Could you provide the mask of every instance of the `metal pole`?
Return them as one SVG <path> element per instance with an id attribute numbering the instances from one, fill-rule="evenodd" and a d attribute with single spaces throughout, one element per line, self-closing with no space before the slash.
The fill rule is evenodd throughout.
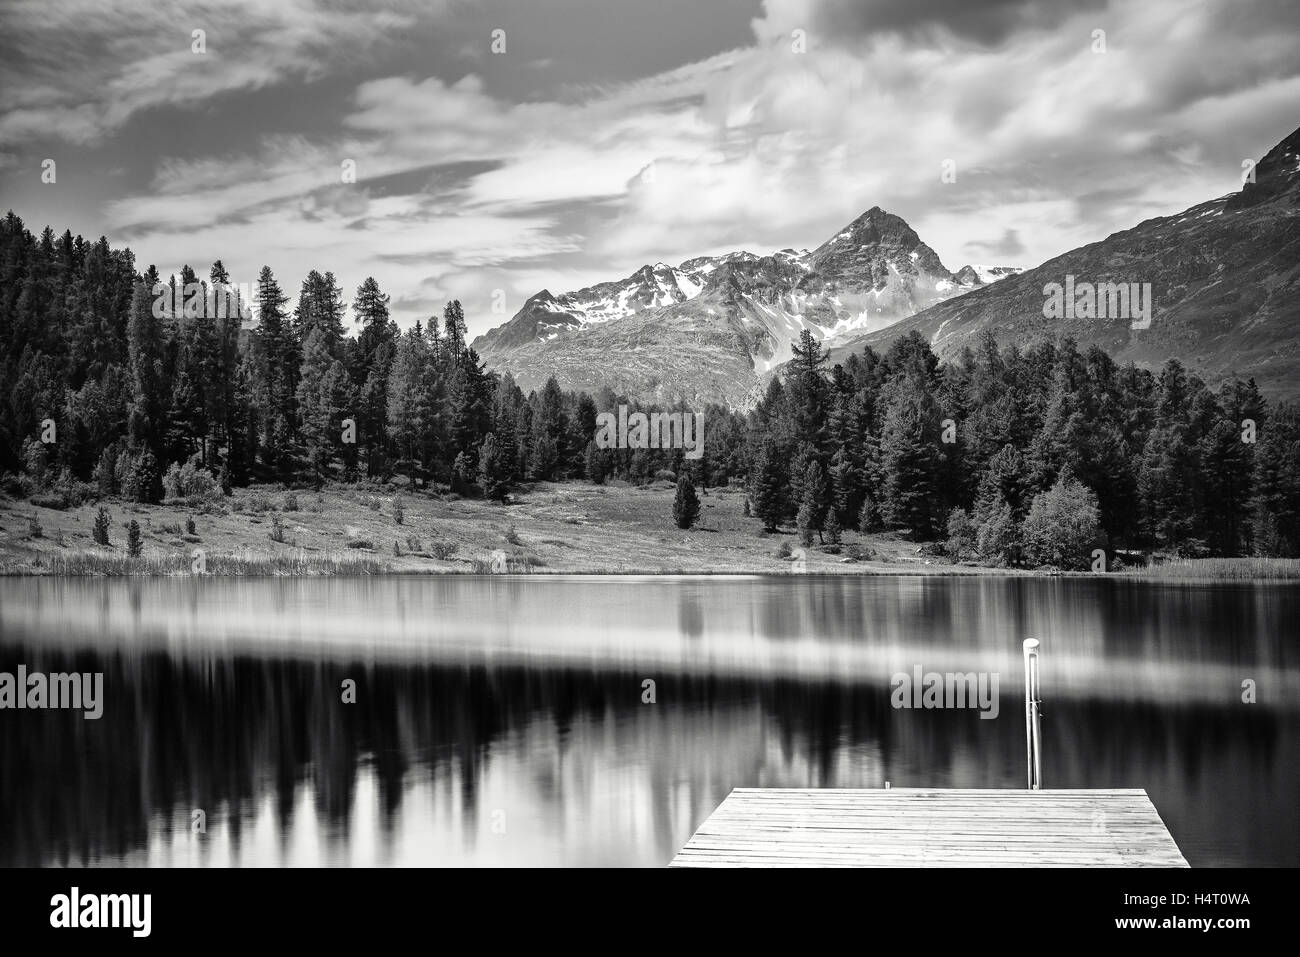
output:
<path id="1" fill-rule="evenodd" d="M 1043 785 L 1041 768 L 1043 747 L 1040 723 L 1042 701 L 1039 670 L 1039 655 L 1036 649 L 1032 655 L 1031 667 L 1033 682 L 1033 710 L 1032 715 L 1034 746 L 1034 789 L 1041 789 Z"/>
<path id="2" fill-rule="evenodd" d="M 1023 643 L 1025 682 L 1025 706 L 1028 788 L 1034 790 L 1041 789 L 1041 731 L 1040 724 L 1041 702 L 1039 682 L 1039 641 L 1035 639 L 1026 639 Z"/>

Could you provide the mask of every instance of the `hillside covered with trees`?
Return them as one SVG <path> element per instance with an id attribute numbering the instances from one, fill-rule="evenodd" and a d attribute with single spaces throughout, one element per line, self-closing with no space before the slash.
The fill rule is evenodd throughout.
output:
<path id="1" fill-rule="evenodd" d="M 1080 352 L 1071 339 L 1000 351 L 990 333 L 952 362 L 941 365 L 926 340 L 914 332 L 898 338 L 882 356 L 869 347 L 830 369 L 817 341 L 805 334 L 784 379 L 774 380 L 750 420 L 752 508 L 770 530 L 794 518 L 808 543 L 813 533 L 833 539 L 839 529 L 904 529 L 920 540 L 944 539 L 949 556 L 992 564 L 1090 568 L 1095 548 L 1156 550 L 1188 556 L 1300 555 L 1300 418 L 1294 405 L 1270 406 L 1252 382 L 1232 381 L 1215 394 L 1173 358 L 1157 374 L 1131 365 L 1120 367 L 1099 347 Z"/>
<path id="2" fill-rule="evenodd" d="M 1117 364 L 1096 346 L 1081 352 L 1071 340 L 1000 351 L 991 336 L 942 365 L 924 338 L 909 333 L 880 354 L 868 347 L 831 368 L 818 342 L 805 332 L 786 371 L 748 413 L 710 405 L 705 412 L 704 456 L 690 461 L 680 449 L 600 449 L 594 441 L 598 412 L 647 408 L 610 391 L 564 393 L 553 380 L 526 396 L 509 376 L 488 371 L 467 342 L 460 303 L 448 303 L 442 315 L 402 332 L 389 316 L 387 296 L 372 277 L 361 284 L 349 306 L 332 273 L 313 270 L 301 281 L 296 309 L 269 266 L 260 270 L 248 321 L 200 306 L 157 309 L 154 286 L 226 288 L 232 280 L 219 260 L 201 277 L 191 267 L 163 281 L 153 266 L 138 271 L 132 252 L 46 229 L 35 237 L 11 211 L 0 224 L 0 466 L 8 492 L 57 507 L 114 497 L 140 502 L 215 500 L 237 486 L 260 483 L 319 488 L 327 482 L 389 482 L 504 501 L 519 483 L 570 479 L 637 483 L 689 475 L 691 486 L 744 485 L 756 531 L 795 526 L 805 544 L 835 544 L 845 530 L 902 532 L 953 558 L 989 564 L 1088 568 L 1094 549 L 1158 551 L 1189 556 L 1300 556 L 1300 416 L 1292 405 L 1271 406 L 1251 382 L 1234 381 L 1214 393 L 1173 359 L 1158 372 Z M 664 520 L 681 522 L 691 509 L 681 505 Z"/>
<path id="3" fill-rule="evenodd" d="M 359 287 L 349 309 L 332 273 L 313 271 L 303 280 L 295 310 L 269 267 L 260 271 L 248 329 L 236 309 L 215 311 L 206 290 L 227 287 L 231 279 L 219 260 L 202 280 L 189 266 L 166 281 L 174 290 L 198 283 L 206 292 L 196 309 L 169 307 L 187 300 L 168 291 L 162 318 L 155 316 L 155 267 L 137 273 L 133 253 L 46 229 L 35 238 L 11 211 L 0 226 L 0 397 L 6 408 L 0 427 L 0 471 L 20 474 L 18 492 L 50 498 L 118 495 L 141 502 L 158 502 L 165 494 L 188 498 L 255 482 L 318 485 L 324 481 L 406 477 L 416 486 L 435 481 L 463 494 L 478 489 L 500 498 L 515 481 L 617 475 L 641 481 L 681 461 L 681 451 L 595 449 L 597 399 L 612 409 L 626 398 L 561 392 L 554 381 L 526 397 L 510 378 L 488 373 L 466 340 L 460 303 L 449 302 L 442 317 L 401 332 L 389 316 L 388 297 L 371 278 Z"/>

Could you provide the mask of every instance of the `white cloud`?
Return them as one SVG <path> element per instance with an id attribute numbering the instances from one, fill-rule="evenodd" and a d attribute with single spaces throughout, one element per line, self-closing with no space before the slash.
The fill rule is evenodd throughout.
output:
<path id="1" fill-rule="evenodd" d="M 77 144 L 93 143 L 118 129 L 138 112 L 163 105 L 194 106 L 225 92 L 260 89 L 292 76 L 318 78 L 339 62 L 365 55 L 372 45 L 399 33 L 420 15 L 438 14 L 444 4 L 402 4 L 397 12 L 363 2 L 347 8 L 320 0 L 195 0 L 120 0 L 109 5 L 98 0 L 10 0 L 0 7 L 0 30 L 8 47 L 23 54 L 23 61 L 0 65 L 0 140 L 61 139 Z M 204 30 L 205 53 L 192 52 L 194 30 Z"/>
<path id="2" fill-rule="evenodd" d="M 557 291 L 626 274 L 640 264 L 744 247 L 762 252 L 786 246 L 815 246 L 872 204 L 903 214 L 953 270 L 969 261 L 971 249 L 1024 247 L 1015 265 L 1031 265 L 1160 212 L 1172 212 L 1236 187 L 1241 158 L 1258 154 L 1291 130 L 1300 85 L 1296 16 L 1243 16 L 1226 0 L 1189 5 L 1172 0 L 1122 0 L 1086 9 L 1007 2 L 1028 25 L 961 23 L 962 30 L 933 30 L 924 16 L 883 30 L 861 25 L 844 0 L 769 0 L 751 46 L 633 83 L 565 91 L 549 99 L 517 103 L 494 97 L 477 75 L 452 82 L 395 75 L 360 84 L 333 137 L 262 139 L 242 154 L 160 164 L 152 188 L 109 205 L 109 222 L 131 232 L 142 257 L 155 249 L 196 262 L 235 250 L 248 271 L 268 262 L 291 288 L 309 268 L 333 269 L 351 289 L 370 273 L 399 301 L 458 296 L 468 303 L 473 332 L 502 319 L 484 312 L 492 288 L 507 288 L 513 303 L 545 286 Z M 160 101 L 196 102 L 220 89 L 249 88 L 313 67 L 320 45 L 348 30 L 377 42 L 392 25 L 312 6 L 310 25 L 269 4 L 250 4 L 230 21 L 271 25 L 266 37 L 209 74 L 187 71 L 173 50 L 131 76 L 87 74 L 105 93 L 91 108 L 48 76 L 0 99 L 0 128 L 22 129 L 44 120 L 71 138 L 99 136 L 133 112 Z M 483 164 L 435 191 L 387 198 L 367 185 L 379 177 L 466 162 Z M 347 188 L 337 183 L 341 158 L 356 159 L 360 184 Z M 809 29 L 808 53 L 791 52 L 789 30 Z M 1091 33 L 1106 28 L 1108 52 L 1092 53 Z M 957 183 L 941 183 L 941 163 L 957 163 Z M 308 0 L 294 0 L 287 9 L 303 16 Z M 862 28 L 825 33 L 839 23 Z"/>

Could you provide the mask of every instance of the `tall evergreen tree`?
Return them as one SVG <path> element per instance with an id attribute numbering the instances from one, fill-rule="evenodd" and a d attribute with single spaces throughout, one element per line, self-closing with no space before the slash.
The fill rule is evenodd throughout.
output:
<path id="1" fill-rule="evenodd" d="M 309 332 L 303 347 L 303 359 L 297 391 L 297 397 L 306 462 L 314 477 L 320 480 L 326 476 L 331 462 L 341 449 L 342 421 L 356 404 L 352 384 L 342 363 L 331 355 L 328 332 L 316 326 Z"/>
<path id="2" fill-rule="evenodd" d="M 941 429 L 937 406 L 924 380 L 914 374 L 905 374 L 896 381 L 896 390 L 889 401 L 881 433 L 881 464 L 884 476 L 881 492 L 881 511 L 885 522 L 892 527 L 909 529 L 914 538 L 922 540 L 932 538 L 938 531 L 948 504 L 942 487 L 943 461 L 939 448 Z"/>
<path id="3" fill-rule="evenodd" d="M 294 315 L 294 328 L 299 341 L 303 343 L 314 329 L 322 333 L 326 345 L 332 355 L 336 356 L 345 333 L 344 326 L 345 308 L 342 291 L 338 286 L 332 272 L 321 273 L 313 269 L 303 281 Z"/>
<path id="4" fill-rule="evenodd" d="M 160 342 L 159 325 L 153 314 L 153 298 L 148 288 L 141 282 L 134 287 L 128 331 L 128 351 L 133 390 L 133 400 L 129 423 L 129 430 L 132 441 L 152 446 L 160 441 L 161 413 L 164 406 L 161 393 L 160 372 Z"/>
<path id="5" fill-rule="evenodd" d="M 689 474 L 683 474 L 678 478 L 672 511 L 675 524 L 682 529 L 688 529 L 694 526 L 698 520 L 700 511 L 700 503 L 692 480 Z"/>
<path id="6" fill-rule="evenodd" d="M 257 289 L 258 321 L 254 338 L 254 367 L 258 375 L 257 398 L 261 415 L 261 437 L 267 465 L 276 476 L 283 478 L 291 474 L 295 463 L 297 373 L 300 366 L 299 350 L 290 325 L 286 307 L 288 301 L 269 267 L 264 266 L 259 274 Z"/>
<path id="7" fill-rule="evenodd" d="M 775 441 L 769 437 L 763 443 L 751 477 L 750 498 L 753 514 L 761 520 L 767 532 L 775 531 L 788 510 L 787 491 L 787 479 L 781 454 Z"/>
<path id="8" fill-rule="evenodd" d="M 813 459 L 808 462 L 801 488 L 801 498 L 796 520 L 802 543 L 806 546 L 811 545 L 811 535 L 816 530 L 820 541 L 829 507 L 829 498 L 826 479 L 820 463 Z"/>
<path id="9" fill-rule="evenodd" d="M 422 337 L 408 333 L 400 337 L 387 382 L 386 409 L 388 434 L 396 450 L 398 467 L 405 469 L 413 486 L 428 461 L 428 442 L 438 410 L 433 408 L 429 400 L 429 381 L 432 375 L 427 346 Z"/>
<path id="10" fill-rule="evenodd" d="M 498 444 L 495 434 L 488 433 L 479 449 L 478 464 L 478 483 L 486 499 L 504 502 L 509 491 L 510 475 L 513 468 L 513 464 Z"/>

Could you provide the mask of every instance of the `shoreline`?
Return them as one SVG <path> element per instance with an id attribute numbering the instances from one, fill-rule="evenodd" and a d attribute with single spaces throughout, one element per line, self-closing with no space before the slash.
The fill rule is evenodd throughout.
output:
<path id="1" fill-rule="evenodd" d="M 705 570 L 629 569 L 614 571 L 555 569 L 528 572 L 483 572 L 470 569 L 418 570 L 385 568 L 375 572 L 333 571 L 290 573 L 263 570 L 195 573 L 190 572 L 108 571 L 61 572 L 36 566 L 13 566 L 0 562 L 0 579 L 72 580 L 85 579 L 139 579 L 162 580 L 207 579 L 436 578 L 523 578 L 544 579 L 578 578 L 746 579 L 793 579 L 869 577 L 962 578 L 1097 579 L 1152 585 L 1200 586 L 1249 584 L 1254 585 L 1292 585 L 1300 583 L 1297 577 L 1200 577 L 1145 575 L 1117 572 L 1102 573 L 985 567 L 956 568 L 855 566 L 838 571 L 826 570 L 800 573 L 751 570 L 709 571 Z"/>
<path id="2" fill-rule="evenodd" d="M 319 492 L 255 486 L 213 501 L 146 505 L 110 500 L 61 509 L 0 497 L 0 577 L 303 577 L 507 574 L 593 576 L 870 576 L 1093 578 L 1156 582 L 1300 581 L 1300 559 L 1172 559 L 1162 564 L 1101 572 L 996 567 L 954 563 L 897 534 L 844 531 L 841 545 L 801 548 L 792 529 L 765 533 L 757 520 L 744 516 L 745 491 L 735 486 L 702 490 L 700 523 L 689 531 L 676 528 L 670 519 L 674 486 L 662 482 L 644 486 L 570 482 L 532 484 L 506 505 L 375 484 L 328 487 Z M 109 546 L 95 544 L 91 530 L 100 504 L 110 512 Z M 141 530 L 141 556 L 128 557 L 126 526 L 134 520 Z"/>

